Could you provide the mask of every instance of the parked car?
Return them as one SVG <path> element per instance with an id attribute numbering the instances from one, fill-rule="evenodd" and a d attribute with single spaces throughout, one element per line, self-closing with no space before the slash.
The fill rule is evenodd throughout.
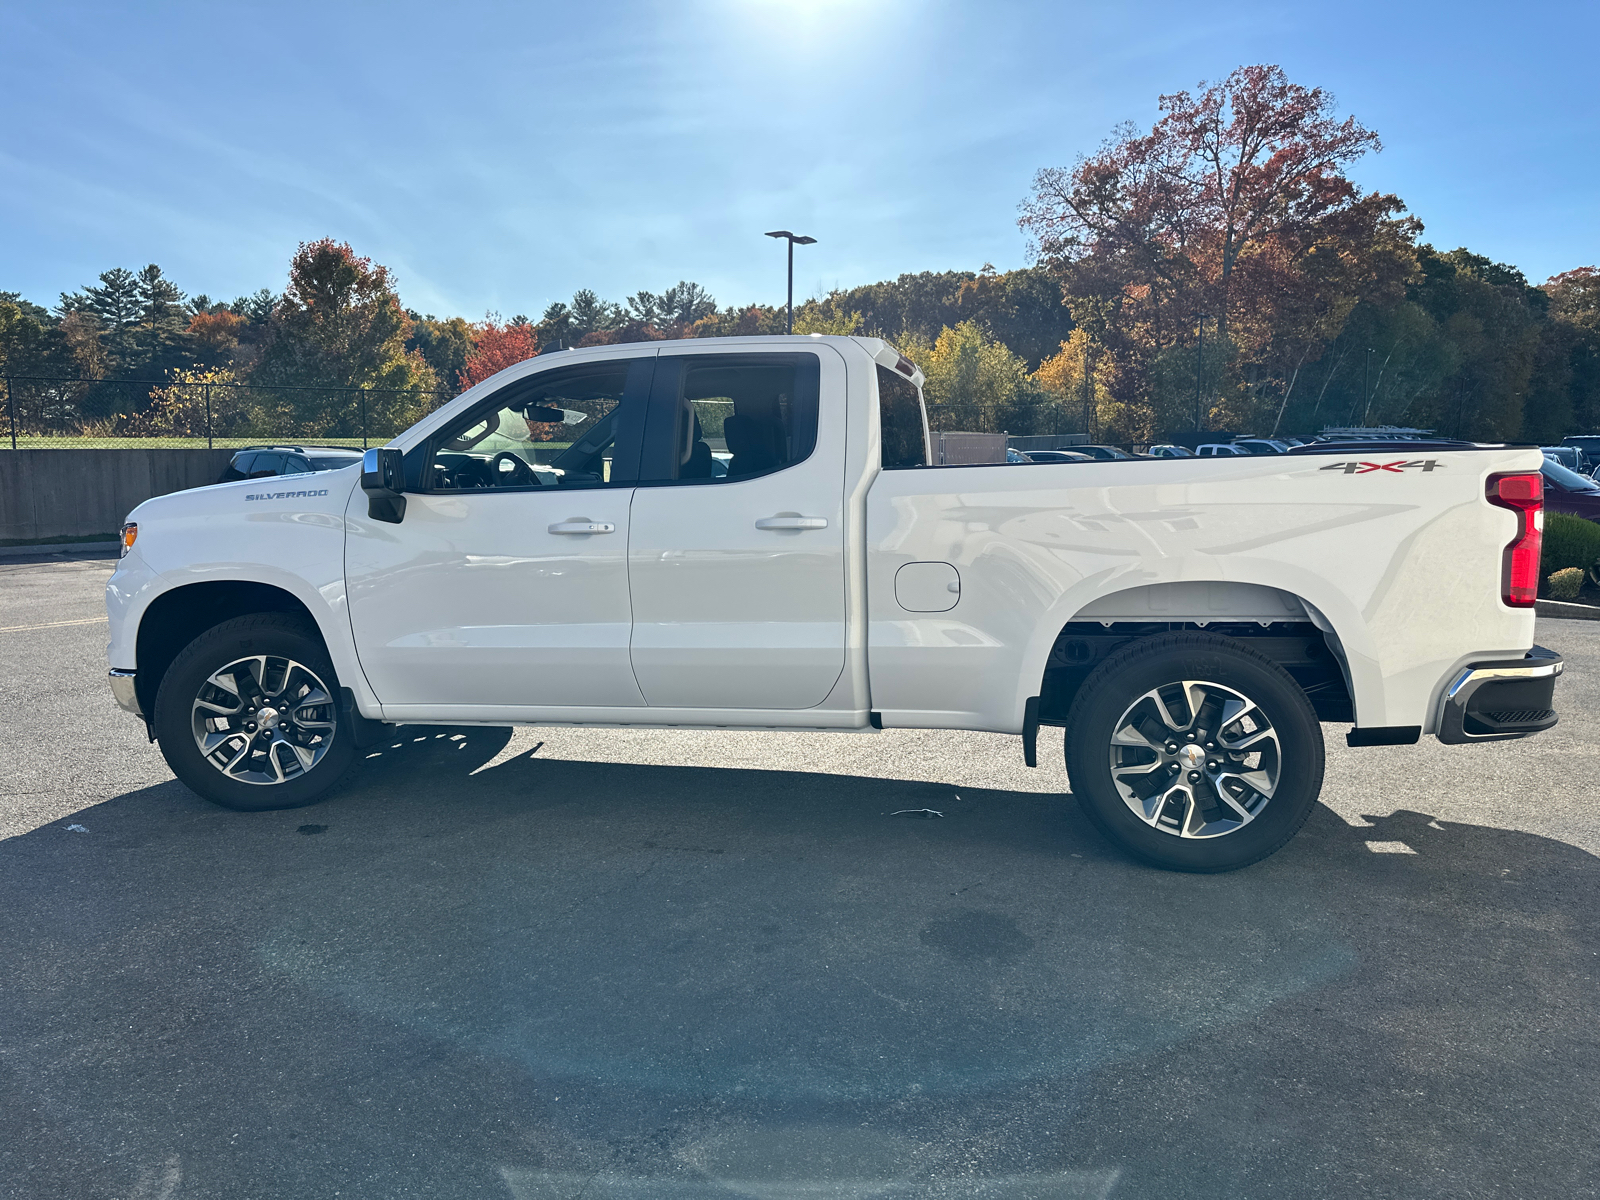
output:
<path id="1" fill-rule="evenodd" d="M 1249 452 L 1235 445 L 1214 443 L 1200 445 L 1195 452 L 1198 457 L 1248 457 Z"/>
<path id="2" fill-rule="evenodd" d="M 1181 458 L 1194 457 L 1196 452 L 1184 446 L 1172 444 L 1157 444 L 1150 447 L 1148 453 L 1150 457 L 1159 458 Z"/>
<path id="3" fill-rule="evenodd" d="M 340 469 L 360 463 L 363 451 L 342 447 L 258 446 L 244 448 L 235 453 L 217 482 L 226 483 L 235 481 Z"/>
<path id="4" fill-rule="evenodd" d="M 1545 490 L 1545 507 L 1547 511 L 1565 513 L 1600 522 L 1600 484 L 1590 477 L 1574 471 L 1547 455 L 1541 468 Z"/>
<path id="5" fill-rule="evenodd" d="M 1542 451 L 1547 459 L 1557 462 L 1571 470 L 1586 475 L 1592 475 L 1592 470 L 1586 469 L 1584 457 L 1576 447 L 1562 445 L 1554 447 L 1543 447 Z"/>
<path id="6" fill-rule="evenodd" d="M 1031 454 L 1023 452 L 1014 448 L 1007 447 L 1004 460 L 1008 463 L 1026 463 L 1034 461 Z"/>
<path id="7" fill-rule="evenodd" d="M 1600 435 L 1576 435 L 1563 439 L 1562 445 L 1576 448 L 1582 457 L 1581 471 L 1587 474 L 1592 474 L 1596 467 L 1600 465 Z"/>
<path id="8" fill-rule="evenodd" d="M 1083 453 L 1093 459 L 1100 461 L 1114 461 L 1133 460 L 1136 456 L 1115 446 L 1103 445 L 1082 445 L 1074 447 L 1074 450 Z"/>
<path id="9" fill-rule="evenodd" d="M 1534 646 L 1543 456 L 1534 448 L 1475 446 L 1413 452 L 1384 445 L 1218 465 L 1204 458 L 1096 461 L 1071 472 L 995 472 L 992 463 L 935 467 L 917 367 L 879 339 L 753 337 L 593 347 L 530 359 L 468 389 L 347 471 L 266 486 L 252 480 L 160 496 L 136 507 L 123 531 L 124 554 L 107 586 L 111 688 L 120 706 L 144 720 L 179 781 L 223 807 L 262 811 L 318 801 L 397 724 L 767 728 L 804 731 L 930 728 L 1018 733 L 1025 763 L 1036 766 L 1039 726 L 1062 726 L 1072 794 L 1104 835 L 1149 863 L 1189 871 L 1229 870 L 1270 855 L 1296 833 L 1315 806 L 1324 772 L 1323 721 L 1352 722 L 1351 745 L 1407 745 L 1430 733 L 1446 744 L 1523 737 L 1551 727 L 1560 656 Z M 560 419 L 556 409 L 579 412 L 570 445 L 536 471 L 527 448 L 491 440 L 491 431 Z M 730 457 L 720 478 L 700 421 L 714 415 Z"/>
<path id="10" fill-rule="evenodd" d="M 1077 450 L 1069 449 L 1059 449 L 1055 450 L 1031 450 L 1027 452 L 1028 458 L 1034 462 L 1067 463 L 1065 462 L 1077 463 L 1098 461 L 1092 456 Z"/>
<path id="11" fill-rule="evenodd" d="M 1274 439 L 1258 438 L 1236 438 L 1232 444 L 1248 454 L 1257 455 L 1283 454 L 1288 452 L 1289 446 L 1285 443 Z"/>

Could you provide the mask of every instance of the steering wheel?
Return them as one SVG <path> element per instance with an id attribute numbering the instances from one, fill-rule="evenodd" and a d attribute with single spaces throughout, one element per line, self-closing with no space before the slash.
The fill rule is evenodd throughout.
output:
<path id="1" fill-rule="evenodd" d="M 527 462 L 514 452 L 507 450 L 502 450 L 494 456 L 489 465 L 492 482 L 490 486 L 541 486 L 543 481 Z M 511 470 L 502 472 L 502 460 L 512 463 Z"/>

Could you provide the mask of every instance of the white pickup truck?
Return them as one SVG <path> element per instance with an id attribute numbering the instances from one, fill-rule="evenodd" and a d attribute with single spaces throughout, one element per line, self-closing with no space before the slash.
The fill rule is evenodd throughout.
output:
<path id="1" fill-rule="evenodd" d="M 240 481 L 159 497 L 132 512 L 109 591 L 111 686 L 121 706 L 143 718 L 177 777 L 201 795 L 236 810 L 290 807 L 320 799 L 392 724 L 659 726 L 856 732 L 909 727 L 1018 733 L 1031 766 L 1040 724 L 1063 726 L 1071 789 L 1098 828 L 1131 853 L 1166 868 L 1213 872 L 1269 855 L 1299 829 L 1319 795 L 1325 760 L 1320 721 L 1351 723 L 1350 744 L 1466 743 L 1525 736 L 1553 725 L 1552 693 L 1561 658 L 1532 644 L 1543 504 L 1538 449 L 1449 445 L 1310 447 L 1293 455 L 931 467 L 919 369 L 880 340 L 841 337 L 773 337 L 638 344 L 545 354 L 473 387 L 352 468 L 290 478 Z"/>

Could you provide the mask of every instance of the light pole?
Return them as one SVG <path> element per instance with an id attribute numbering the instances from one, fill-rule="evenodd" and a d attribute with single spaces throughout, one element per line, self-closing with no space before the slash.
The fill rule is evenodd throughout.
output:
<path id="1" fill-rule="evenodd" d="M 766 232 L 766 236 L 786 239 L 788 243 L 788 275 L 786 333 L 792 334 L 793 316 L 793 281 L 794 245 L 813 245 L 817 239 L 808 236 L 798 235 L 786 230 Z"/>
<path id="2" fill-rule="evenodd" d="M 1363 412 L 1362 425 L 1366 428 L 1370 406 L 1370 400 L 1371 396 L 1369 388 L 1370 366 L 1372 356 L 1374 349 L 1368 346 L 1364 360 L 1363 385 L 1363 398 L 1362 402 Z"/>
<path id="3" fill-rule="evenodd" d="M 1203 356 L 1203 343 L 1204 321 L 1212 315 L 1202 312 L 1194 313 L 1198 323 L 1197 357 L 1196 364 L 1196 433 L 1202 432 L 1204 427 L 1204 412 L 1202 404 L 1202 390 L 1201 383 Z"/>

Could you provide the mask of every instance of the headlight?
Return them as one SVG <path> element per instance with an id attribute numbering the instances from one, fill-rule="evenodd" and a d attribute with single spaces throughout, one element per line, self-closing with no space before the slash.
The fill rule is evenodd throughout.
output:
<path id="1" fill-rule="evenodd" d="M 129 523 L 123 525 L 121 529 L 120 540 L 119 558 L 127 555 L 136 542 L 138 531 L 137 523 Z"/>

